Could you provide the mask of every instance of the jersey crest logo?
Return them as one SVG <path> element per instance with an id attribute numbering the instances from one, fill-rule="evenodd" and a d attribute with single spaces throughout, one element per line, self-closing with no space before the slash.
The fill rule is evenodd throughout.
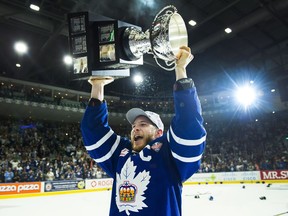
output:
<path id="1" fill-rule="evenodd" d="M 125 181 L 124 184 L 120 185 L 119 190 L 120 203 L 121 202 L 126 203 L 124 202 L 129 203 L 130 201 L 130 203 L 135 201 L 135 196 L 137 192 L 137 186 L 133 184 L 130 184 L 129 181 Z"/>
<path id="2" fill-rule="evenodd" d="M 151 176 L 149 171 L 143 170 L 145 171 L 139 172 L 136 176 L 136 166 L 134 166 L 133 162 L 130 157 L 129 157 L 121 170 L 121 174 L 116 174 L 116 202 L 119 212 L 125 211 L 126 215 L 130 215 L 130 212 L 138 212 L 148 205 L 144 204 L 145 196 L 145 192 L 150 181 Z"/>

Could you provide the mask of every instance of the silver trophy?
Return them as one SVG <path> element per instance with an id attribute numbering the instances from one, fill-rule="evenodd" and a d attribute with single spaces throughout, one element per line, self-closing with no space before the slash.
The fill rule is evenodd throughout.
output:
<path id="1" fill-rule="evenodd" d="M 179 50 L 179 46 L 188 46 L 188 39 L 186 26 L 184 21 L 181 16 L 177 12 L 177 10 L 174 6 L 170 5 L 163 8 L 155 17 L 150 29 L 144 32 L 137 28 L 132 26 L 126 28 L 123 34 L 123 42 L 124 50 L 127 56 L 131 60 L 136 60 L 142 57 L 143 54 L 152 54 L 157 64 L 162 68 L 166 70 L 174 70 L 176 61 L 175 56 Z M 158 61 L 159 58 L 165 62 L 166 66 L 162 66 Z"/>

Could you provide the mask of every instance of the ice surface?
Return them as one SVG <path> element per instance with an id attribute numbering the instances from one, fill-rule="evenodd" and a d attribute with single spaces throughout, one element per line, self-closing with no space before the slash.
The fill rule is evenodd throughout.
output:
<path id="1" fill-rule="evenodd" d="M 288 184 L 272 184 L 269 188 L 267 184 L 230 184 L 214 185 L 210 185 L 194 185 L 184 186 L 183 193 L 183 216 L 234 216 L 274 216 L 282 213 L 283 216 L 288 216 Z M 6 199 L 0 199 L 0 216 L 52 216 L 50 215 L 59 216 L 65 215 L 74 216 L 84 215 L 99 216 L 104 216 L 108 215 L 110 202 L 111 191 L 103 191 L 99 192 L 93 192 L 59 195 L 20 198 Z M 195 198 L 198 194 L 199 198 Z M 266 199 L 260 199 L 261 197 Z"/>

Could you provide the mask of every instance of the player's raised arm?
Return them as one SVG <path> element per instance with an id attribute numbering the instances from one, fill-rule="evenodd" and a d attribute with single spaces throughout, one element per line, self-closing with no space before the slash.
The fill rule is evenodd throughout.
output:
<path id="1" fill-rule="evenodd" d="M 185 181 L 195 173 L 198 171 L 203 153 L 205 148 L 206 140 L 206 132 L 203 126 L 203 121 L 201 109 L 201 106 L 193 80 L 187 77 L 186 68 L 193 58 L 189 47 L 181 47 L 176 57 L 177 59 L 175 72 L 176 76 L 176 81 L 174 85 L 174 100 L 175 114 L 168 132 L 169 139 L 172 155 L 174 158 L 181 177 L 181 181 Z"/>

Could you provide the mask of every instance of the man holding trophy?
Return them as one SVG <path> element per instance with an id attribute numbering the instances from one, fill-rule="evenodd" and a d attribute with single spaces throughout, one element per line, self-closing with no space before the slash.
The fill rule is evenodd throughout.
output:
<path id="1" fill-rule="evenodd" d="M 114 179 L 111 198 L 110 216 L 125 216 L 129 215 L 146 216 L 181 216 L 182 212 L 181 208 L 182 204 L 181 198 L 182 192 L 182 183 L 192 176 L 199 169 L 206 142 L 206 132 L 203 126 L 203 119 L 201 115 L 201 107 L 193 80 L 187 77 L 186 68 L 193 58 L 189 47 L 182 45 L 174 56 L 175 62 L 175 75 L 176 81 L 173 88 L 175 115 L 172 120 L 169 128 L 164 133 L 164 125 L 159 115 L 150 111 L 144 111 L 138 108 L 132 108 L 127 112 L 126 117 L 132 127 L 130 139 L 117 135 L 110 127 L 108 121 L 108 111 L 107 104 L 104 97 L 104 86 L 114 81 L 114 77 L 92 77 L 88 80 L 92 87 L 91 92 L 91 98 L 87 107 L 81 123 L 81 130 L 85 146 L 89 154 L 95 161 L 110 177 Z"/>

